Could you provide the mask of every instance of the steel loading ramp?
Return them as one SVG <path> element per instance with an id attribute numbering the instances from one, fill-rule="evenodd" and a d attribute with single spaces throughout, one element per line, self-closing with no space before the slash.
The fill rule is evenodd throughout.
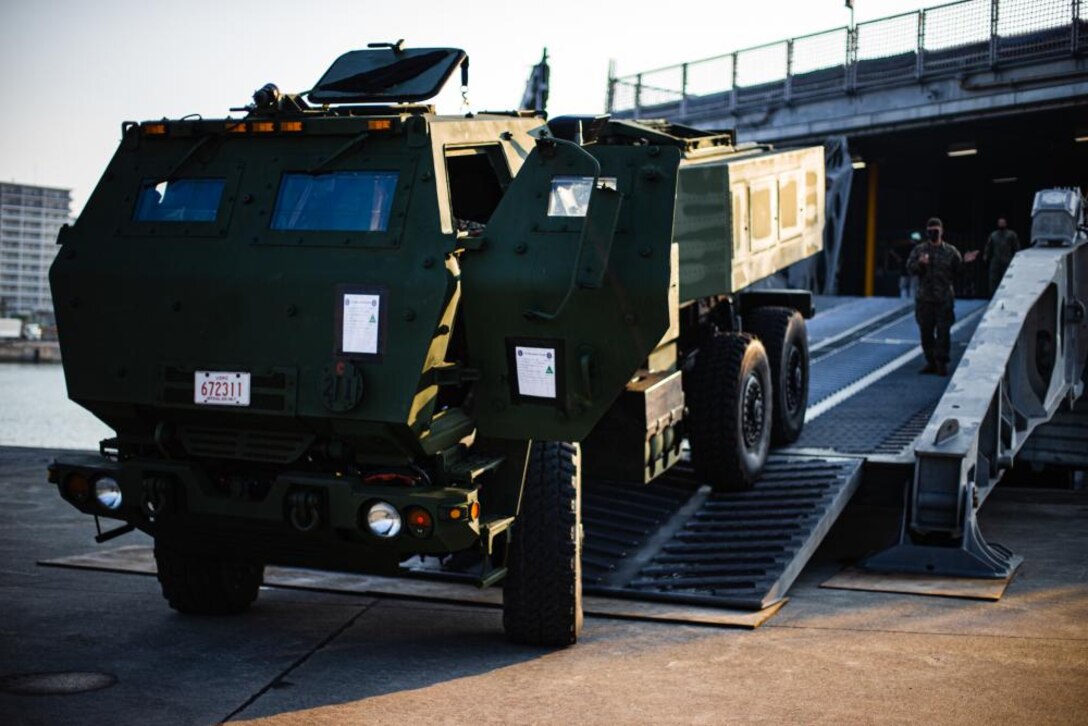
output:
<path id="1" fill-rule="evenodd" d="M 920 356 L 912 302 L 893 298 L 821 298 L 817 303 L 821 311 L 811 322 L 810 417 L 797 444 L 772 453 L 763 477 L 751 491 L 718 494 L 699 484 L 682 464 L 661 480 L 642 487 L 602 481 L 584 482 L 583 519 L 586 537 L 583 558 L 583 587 L 588 594 L 760 610 L 783 598 L 861 483 L 865 461 L 875 459 L 907 464 L 913 461 L 913 446 L 950 379 L 916 374 Z M 957 301 L 953 366 L 959 359 L 979 318 L 986 301 Z"/>
<path id="2" fill-rule="evenodd" d="M 1023 559 L 1003 547 L 985 542 L 976 514 L 1036 430 L 1053 422 L 1064 411 L 1066 420 L 1051 427 L 1048 439 L 1062 435 L 1058 449 L 1084 449 L 1084 430 L 1076 402 L 1084 395 L 1088 357 L 1088 241 L 1079 190 L 1048 190 L 1037 194 L 1032 247 L 1019 252 L 1011 263 L 949 385 L 931 415 L 916 446 L 914 475 L 908 494 L 899 544 L 867 560 L 865 566 L 871 570 L 999 579 L 1009 579 Z M 1062 228 L 1051 217 L 1039 226 L 1040 218 L 1055 212 L 1071 216 L 1075 222 Z"/>
<path id="3" fill-rule="evenodd" d="M 583 525 L 586 533 L 583 560 L 583 589 L 590 594 L 757 610 L 770 606 L 783 597 L 834 523 L 860 483 L 862 459 L 797 457 L 776 454 L 771 456 L 761 480 L 748 492 L 712 493 L 707 485 L 693 487 L 684 470 L 640 489 L 604 482 L 587 482 L 583 494 Z"/>

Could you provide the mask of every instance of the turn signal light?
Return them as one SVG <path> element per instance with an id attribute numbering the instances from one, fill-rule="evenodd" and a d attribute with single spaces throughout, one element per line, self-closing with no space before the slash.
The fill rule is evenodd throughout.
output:
<path id="1" fill-rule="evenodd" d="M 83 503 L 89 500 L 91 492 L 91 486 L 87 477 L 80 472 L 75 472 L 68 476 L 64 483 L 64 489 L 67 496 L 74 501 Z"/>
<path id="2" fill-rule="evenodd" d="M 448 515 L 451 520 L 459 520 L 463 518 L 464 514 L 461 508 L 456 507 L 449 510 Z"/>
<path id="3" fill-rule="evenodd" d="M 393 123 L 391 119 L 372 119 L 368 121 L 368 129 L 372 131 L 387 131 L 392 129 Z"/>
<path id="4" fill-rule="evenodd" d="M 475 521 L 479 518 L 480 509 L 480 505 L 478 501 L 474 501 L 470 507 L 470 511 L 471 519 Z"/>

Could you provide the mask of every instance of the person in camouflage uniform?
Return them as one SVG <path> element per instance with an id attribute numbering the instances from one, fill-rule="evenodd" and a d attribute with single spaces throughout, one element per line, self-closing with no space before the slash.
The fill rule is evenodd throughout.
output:
<path id="1" fill-rule="evenodd" d="M 920 331 L 922 349 L 927 362 L 920 372 L 947 376 L 950 357 L 950 332 L 954 319 L 954 278 L 964 263 L 973 261 L 978 252 L 969 252 L 965 259 L 954 246 L 943 241 L 943 225 L 938 217 L 928 219 L 926 233 L 927 239 L 914 247 L 907 261 L 907 270 L 909 274 L 917 276 L 919 280 L 915 303 L 915 312 Z"/>
<path id="2" fill-rule="evenodd" d="M 997 221 L 997 229 L 990 234 L 983 253 L 983 261 L 988 263 L 989 283 L 989 292 L 992 297 L 999 285 L 1014 254 L 1019 251 L 1020 245 L 1018 236 L 1015 231 L 1008 229 L 1005 217 L 1000 217 Z"/>

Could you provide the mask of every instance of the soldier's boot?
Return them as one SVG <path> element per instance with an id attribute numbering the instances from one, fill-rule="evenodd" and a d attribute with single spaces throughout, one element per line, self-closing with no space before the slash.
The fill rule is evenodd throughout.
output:
<path id="1" fill-rule="evenodd" d="M 935 367 L 935 371 L 938 376 L 945 377 L 948 375 L 947 363 L 943 361 L 938 361 Z"/>
<path id="2" fill-rule="evenodd" d="M 919 370 L 919 374 L 930 374 L 937 373 L 939 369 L 937 364 L 932 361 L 927 361 L 927 363 Z"/>

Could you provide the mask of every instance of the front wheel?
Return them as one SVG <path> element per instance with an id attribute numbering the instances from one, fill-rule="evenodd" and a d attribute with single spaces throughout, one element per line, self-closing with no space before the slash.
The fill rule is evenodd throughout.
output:
<path id="1" fill-rule="evenodd" d="M 251 561 L 191 553 L 156 542 L 154 554 L 163 595 L 173 609 L 184 614 L 205 615 L 223 615 L 240 613 L 248 609 L 256 599 L 263 580 L 264 565 Z"/>
<path id="2" fill-rule="evenodd" d="M 772 422 L 772 396 L 771 373 L 765 349 L 759 340 L 748 334 L 730 333 L 715 336 L 698 351 L 685 393 L 689 409 L 689 440 L 695 473 L 718 491 L 736 491 L 750 488 L 761 474 L 769 452 Z"/>
<path id="3" fill-rule="evenodd" d="M 514 642 L 540 646 L 563 647 L 576 643 L 582 626 L 580 483 L 580 451 L 578 445 L 564 442 L 534 442 L 531 447 L 519 516 L 511 530 L 507 553 L 508 572 L 504 586 L 503 621 L 506 634 Z"/>

